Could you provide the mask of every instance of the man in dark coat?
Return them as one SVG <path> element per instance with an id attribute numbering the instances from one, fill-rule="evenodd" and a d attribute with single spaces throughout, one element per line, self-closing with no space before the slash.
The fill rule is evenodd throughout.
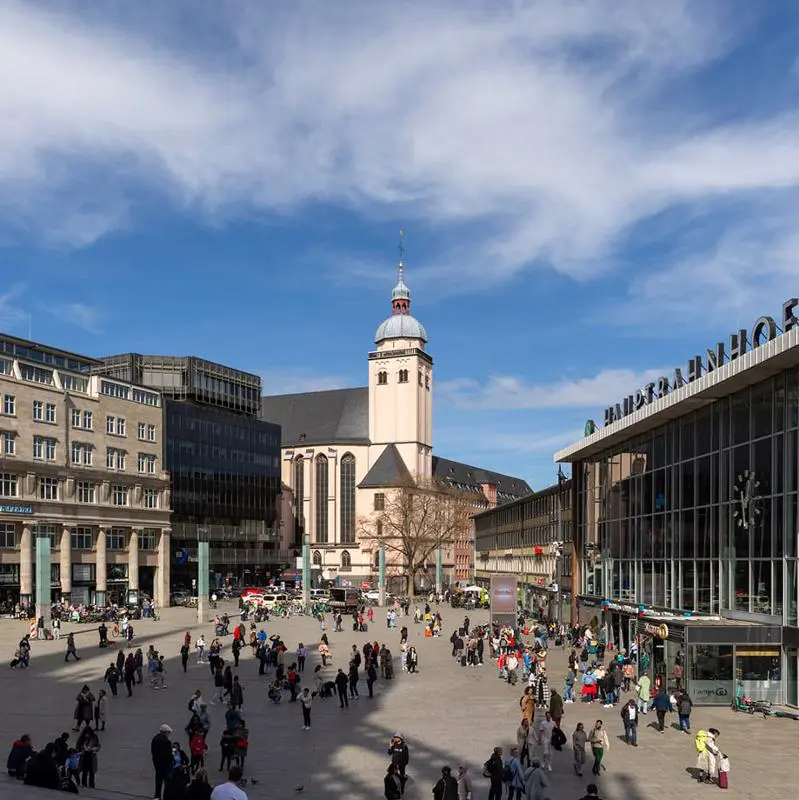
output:
<path id="1" fill-rule="evenodd" d="M 409 762 L 409 750 L 407 744 L 404 739 L 402 733 L 396 732 L 389 745 L 388 752 L 394 765 L 401 784 L 401 788 L 404 794 L 405 785 L 407 778 L 406 773 L 406 769 Z"/>
<path id="2" fill-rule="evenodd" d="M 155 787 L 154 798 L 160 800 L 165 783 L 171 772 L 173 764 L 172 745 L 169 737 L 172 733 L 172 728 L 165 724 L 160 727 L 159 731 L 153 738 L 151 742 L 151 753 L 155 776 Z"/>
<path id="3" fill-rule="evenodd" d="M 441 768 L 442 776 L 433 788 L 433 796 L 434 800 L 458 800 L 458 782 L 451 774 L 451 769 L 448 765 Z"/>

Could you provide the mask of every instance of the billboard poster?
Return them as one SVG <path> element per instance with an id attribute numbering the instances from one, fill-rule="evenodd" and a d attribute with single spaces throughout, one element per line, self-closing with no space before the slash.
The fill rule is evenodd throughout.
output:
<path id="1" fill-rule="evenodd" d="M 495 575 L 491 577 L 490 598 L 491 619 L 492 623 L 496 621 L 501 625 L 508 625 L 515 626 L 517 611 L 517 576 L 510 574 L 504 575 Z"/>

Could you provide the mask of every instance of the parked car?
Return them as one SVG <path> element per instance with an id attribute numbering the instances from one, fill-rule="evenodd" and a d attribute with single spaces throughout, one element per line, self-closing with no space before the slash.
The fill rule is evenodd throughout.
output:
<path id="1" fill-rule="evenodd" d="M 186 606 L 192 594 L 187 590 L 177 590 L 172 592 L 171 597 L 171 605 L 176 606 Z"/>

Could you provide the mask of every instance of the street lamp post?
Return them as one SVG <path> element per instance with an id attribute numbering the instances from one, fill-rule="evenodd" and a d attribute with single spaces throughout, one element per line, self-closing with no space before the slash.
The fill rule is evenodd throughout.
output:
<path id="1" fill-rule="evenodd" d="M 310 552 L 310 535 L 304 532 L 303 536 L 302 559 L 302 598 L 303 606 L 307 608 L 310 604 L 311 573 Z"/>
<path id="2" fill-rule="evenodd" d="M 209 529 L 206 527 L 197 527 L 198 544 L 197 609 L 198 624 L 204 624 L 209 593 Z"/>
<path id="3" fill-rule="evenodd" d="M 386 586 L 386 557 L 385 546 L 381 543 L 379 544 L 378 555 L 378 590 L 379 594 L 378 603 L 380 607 L 385 606 Z"/>
<path id="4" fill-rule="evenodd" d="M 559 625 L 562 624 L 562 603 L 563 599 L 562 584 L 562 568 L 565 537 L 563 535 L 563 523 L 562 519 L 564 492 L 564 487 L 567 480 L 561 466 L 558 469 L 558 502 L 557 506 L 558 518 L 558 538 L 556 554 L 557 607 L 557 620 Z"/>

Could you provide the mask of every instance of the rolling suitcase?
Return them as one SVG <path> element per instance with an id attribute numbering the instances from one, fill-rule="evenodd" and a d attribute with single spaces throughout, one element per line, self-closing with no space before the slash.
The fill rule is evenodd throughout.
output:
<path id="1" fill-rule="evenodd" d="M 719 779 L 719 787 L 722 789 L 728 789 L 728 772 L 724 771 L 719 771 L 718 775 Z"/>

